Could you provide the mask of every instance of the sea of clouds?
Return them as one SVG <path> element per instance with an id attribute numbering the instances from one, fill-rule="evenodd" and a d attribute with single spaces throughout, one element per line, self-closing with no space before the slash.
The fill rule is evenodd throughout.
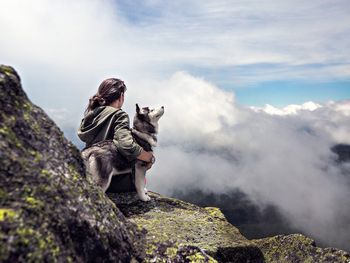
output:
<path id="1" fill-rule="evenodd" d="M 184 72 L 177 72 L 168 80 L 145 88 L 153 92 L 141 94 L 146 105 L 165 106 L 165 113 L 160 122 L 159 146 L 156 151 L 157 163 L 151 171 L 148 180 L 150 189 L 166 194 L 170 194 L 177 189 L 183 190 L 200 189 L 209 193 L 224 193 L 237 188 L 244 192 L 256 203 L 261 205 L 272 204 L 278 207 L 289 223 L 308 234 L 326 243 L 343 247 L 349 243 L 350 223 L 350 163 L 340 164 L 336 162 L 337 155 L 330 150 L 334 145 L 340 143 L 350 144 L 350 100 L 319 104 L 308 102 L 302 105 L 290 105 L 280 110 L 268 105 L 264 108 L 246 107 L 237 104 L 233 93 L 225 91 L 199 78 L 194 77 Z M 138 100 L 137 95 L 132 96 Z"/>

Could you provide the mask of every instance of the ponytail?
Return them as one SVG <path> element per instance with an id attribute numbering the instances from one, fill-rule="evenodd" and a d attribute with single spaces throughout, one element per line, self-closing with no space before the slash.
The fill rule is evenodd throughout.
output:
<path id="1" fill-rule="evenodd" d="M 109 105 L 116 100 L 118 100 L 123 93 L 125 93 L 126 89 L 125 83 L 122 80 L 114 78 L 110 78 L 105 80 L 100 84 L 100 85 L 96 94 L 89 99 L 89 102 L 87 107 L 85 111 L 85 115 L 92 110 L 100 106 L 104 106 Z"/>

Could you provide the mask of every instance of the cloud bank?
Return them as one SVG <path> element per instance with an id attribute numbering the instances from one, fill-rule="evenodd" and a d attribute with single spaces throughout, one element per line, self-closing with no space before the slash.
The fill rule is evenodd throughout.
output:
<path id="1" fill-rule="evenodd" d="M 349 109 L 350 101 L 332 102 L 322 105 L 310 102 L 300 106 L 293 105 L 279 111 L 284 114 L 277 115 L 263 109 L 250 109 L 236 104 L 232 93 L 226 92 L 209 83 L 183 72 L 177 72 L 166 82 L 153 85 L 154 93 L 160 96 L 147 98 L 150 104 L 165 105 L 165 115 L 160 121 L 160 145 L 156 152 L 157 162 L 149 177 L 150 188 L 168 194 L 177 189 L 187 190 L 200 189 L 207 192 L 222 193 L 238 188 L 247 194 L 256 203 L 262 206 L 272 204 L 279 208 L 288 221 L 293 225 L 325 243 L 343 247 L 349 243 L 350 223 L 350 188 L 349 167 L 345 169 L 336 163 L 336 155 L 330 150 L 333 145 L 339 143 L 350 143 Z M 287 114 L 290 109 L 294 110 Z"/>

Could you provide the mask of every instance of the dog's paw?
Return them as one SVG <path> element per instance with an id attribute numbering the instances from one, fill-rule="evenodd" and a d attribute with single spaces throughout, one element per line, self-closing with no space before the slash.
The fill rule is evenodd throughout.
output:
<path id="1" fill-rule="evenodd" d="M 147 202 L 151 200 L 151 198 L 147 195 L 146 194 L 141 196 L 140 195 L 140 200 L 145 201 L 143 202 Z"/>

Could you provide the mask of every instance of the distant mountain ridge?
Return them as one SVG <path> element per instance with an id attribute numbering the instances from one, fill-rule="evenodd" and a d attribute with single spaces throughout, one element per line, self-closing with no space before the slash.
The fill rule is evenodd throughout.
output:
<path id="1" fill-rule="evenodd" d="M 332 146 L 332 151 L 337 154 L 338 158 L 336 159 L 340 162 L 349 162 L 350 160 L 350 145 L 346 144 L 338 144 L 333 147 Z"/>

